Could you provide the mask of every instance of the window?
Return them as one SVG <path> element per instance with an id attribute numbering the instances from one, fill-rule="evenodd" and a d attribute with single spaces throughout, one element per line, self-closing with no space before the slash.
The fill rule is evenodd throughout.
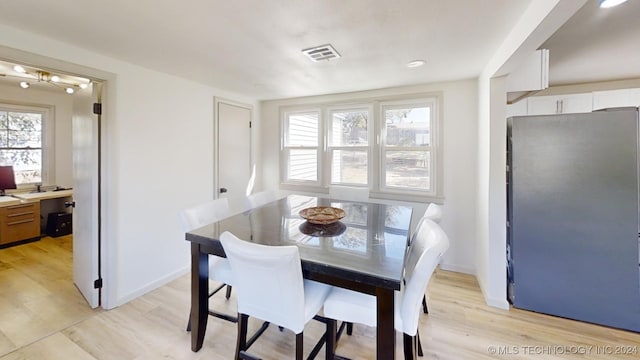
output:
<path id="1" fill-rule="evenodd" d="M 422 102 L 410 102 L 382 103 L 381 108 L 381 116 L 383 120 L 383 140 L 381 146 L 382 171 L 381 178 L 381 187 L 388 189 L 398 189 L 412 191 L 422 191 L 433 194 L 433 186 L 431 166 L 433 162 L 434 148 L 432 125 L 432 111 L 434 104 L 431 100 Z"/>
<path id="2" fill-rule="evenodd" d="M 286 168 L 285 179 L 291 182 L 306 183 L 318 183 L 319 179 L 318 175 L 319 171 L 319 131 L 320 123 L 319 119 L 320 111 L 310 111 L 308 112 L 290 113 L 285 116 L 284 133 L 283 139 L 286 164 Z"/>
<path id="3" fill-rule="evenodd" d="M 0 105 L 0 165 L 13 165 L 17 184 L 22 185 L 42 183 L 45 171 L 44 167 L 43 140 L 44 129 L 48 112 L 48 109 L 5 105 Z"/>
<path id="4" fill-rule="evenodd" d="M 328 149 L 331 168 L 330 172 L 331 176 L 330 184 L 338 184 L 347 185 L 351 184 L 364 185 L 368 185 L 368 149 L 369 151 L 368 129 L 369 109 L 364 109 L 342 110 L 337 110 L 329 111 L 329 134 Z"/>
<path id="5" fill-rule="evenodd" d="M 413 200 L 415 196 L 436 198 L 442 193 L 437 181 L 438 169 L 438 96 L 413 96 L 406 100 L 395 100 L 379 99 L 355 105 L 324 104 L 313 108 L 300 107 L 289 111 L 285 108 L 282 112 L 282 139 L 281 156 L 283 188 L 306 191 L 325 192 L 330 185 L 343 185 L 369 188 L 372 197 Z"/>

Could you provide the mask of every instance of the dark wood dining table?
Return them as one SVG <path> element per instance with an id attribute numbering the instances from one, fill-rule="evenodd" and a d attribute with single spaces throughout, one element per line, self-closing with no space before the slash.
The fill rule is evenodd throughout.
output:
<path id="1" fill-rule="evenodd" d="M 394 291 L 400 290 L 413 208 L 405 206 L 346 201 L 298 195 L 291 195 L 287 197 L 186 233 L 186 240 L 191 242 L 191 349 L 196 352 L 202 347 L 206 329 L 208 315 L 209 255 L 226 256 L 218 237 L 227 230 L 243 240 L 268 245 L 296 245 L 299 249 L 303 274 L 305 278 L 373 295 L 377 297 L 377 330 L 376 347 L 377 359 L 395 359 Z M 330 206 L 344 209 L 346 215 L 341 221 L 327 225 L 313 225 L 299 216 L 299 210 L 317 206 Z M 334 328 L 330 336 L 335 336 Z"/>

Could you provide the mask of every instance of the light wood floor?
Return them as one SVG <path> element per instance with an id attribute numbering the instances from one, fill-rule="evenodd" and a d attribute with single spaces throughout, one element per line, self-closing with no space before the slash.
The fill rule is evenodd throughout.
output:
<path id="1" fill-rule="evenodd" d="M 235 344 L 235 325 L 210 317 L 204 347 L 197 354 L 190 351 L 190 335 L 185 329 L 189 308 L 189 276 L 185 275 L 171 283 L 113 310 L 105 311 L 89 309 L 71 282 L 71 238 L 46 238 L 36 243 L 0 250 L 0 360 L 44 359 L 81 360 L 231 359 Z M 486 306 L 474 277 L 440 270 L 435 275 L 428 290 L 430 315 L 422 315 L 420 330 L 426 359 L 640 359 L 640 334 L 613 329 L 514 309 L 507 311 Z M 252 346 L 252 351 L 266 359 L 292 358 L 294 337 L 289 331 L 281 332 L 272 327 Z M 354 359 L 374 359 L 375 330 L 364 326 L 356 326 L 352 337 L 344 336 L 340 341 L 337 353 Z M 321 324 L 312 321 L 305 330 L 305 347 L 307 353 L 323 330 Z M 210 306 L 235 313 L 235 298 L 225 302 L 221 296 L 213 299 Z M 397 335 L 397 358 L 402 358 L 402 339 Z M 632 350 L 632 354 L 612 354 L 617 350 Z"/>

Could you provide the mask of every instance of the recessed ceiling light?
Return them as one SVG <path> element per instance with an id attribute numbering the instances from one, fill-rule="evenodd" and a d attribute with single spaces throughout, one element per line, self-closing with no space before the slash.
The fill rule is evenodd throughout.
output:
<path id="1" fill-rule="evenodd" d="M 25 89 L 30 87 L 30 84 L 28 82 L 22 81 L 23 82 L 19 82 L 21 83 L 19 84 L 21 88 Z"/>
<path id="2" fill-rule="evenodd" d="M 422 66 L 425 64 L 425 60 L 414 60 L 409 62 L 405 65 L 409 68 L 414 68 Z"/>
<path id="3" fill-rule="evenodd" d="M 82 89 L 87 89 L 89 84 L 85 83 L 82 83 L 78 86 Z"/>
<path id="4" fill-rule="evenodd" d="M 59 82 L 60 80 L 59 76 L 55 75 L 51 76 L 51 81 L 55 82 Z"/>
<path id="5" fill-rule="evenodd" d="M 71 94 L 73 94 L 75 92 L 73 88 L 69 87 L 68 87 L 65 89 L 66 93 Z"/>
<path id="6" fill-rule="evenodd" d="M 16 72 L 21 73 L 26 73 L 26 71 L 23 67 L 19 65 L 15 65 L 13 68 Z"/>
<path id="7" fill-rule="evenodd" d="M 608 8 L 616 6 L 621 4 L 627 1 L 628 0 L 600 0 L 600 7 L 603 8 Z"/>

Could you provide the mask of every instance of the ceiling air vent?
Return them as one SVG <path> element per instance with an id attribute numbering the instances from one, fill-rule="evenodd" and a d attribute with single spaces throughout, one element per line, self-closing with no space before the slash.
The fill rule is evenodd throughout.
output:
<path id="1" fill-rule="evenodd" d="M 323 60 L 330 60 L 334 58 L 340 58 L 340 54 L 334 49 L 332 45 L 328 44 L 317 46 L 312 48 L 304 49 L 301 51 L 313 61 L 316 62 Z"/>

